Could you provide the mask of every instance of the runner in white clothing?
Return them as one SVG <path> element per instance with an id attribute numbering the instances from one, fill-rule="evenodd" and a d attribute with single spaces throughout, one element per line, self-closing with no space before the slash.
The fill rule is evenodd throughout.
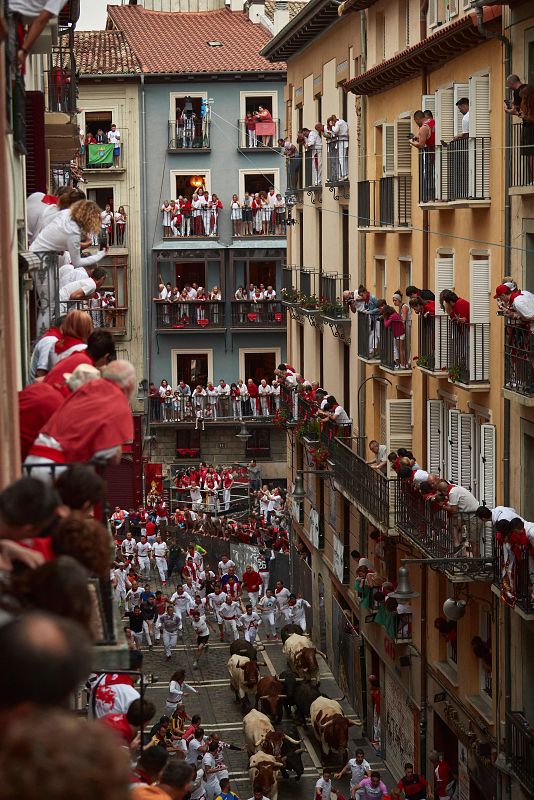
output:
<path id="1" fill-rule="evenodd" d="M 224 641 L 224 624 L 221 616 L 220 611 L 226 600 L 227 595 L 221 588 L 220 584 L 216 583 L 214 586 L 214 591 L 207 596 L 207 599 L 214 612 L 219 629 L 221 641 Z"/>
<path id="2" fill-rule="evenodd" d="M 178 632 L 182 623 L 180 618 L 175 612 L 173 604 L 169 603 L 167 606 L 166 614 L 161 615 L 158 621 L 159 626 L 162 631 L 165 656 L 166 660 L 170 662 L 172 655 L 172 648 L 176 647 Z"/>
<path id="3" fill-rule="evenodd" d="M 221 560 L 218 564 L 218 571 L 220 576 L 222 577 L 228 573 L 228 569 L 236 566 L 234 562 L 230 560 L 228 556 L 224 555 Z"/>
<path id="4" fill-rule="evenodd" d="M 307 608 L 311 608 L 310 603 L 301 597 L 297 597 L 292 594 L 289 599 L 287 606 L 283 607 L 282 611 L 287 622 L 291 622 L 298 625 L 302 628 L 303 633 L 306 633 L 307 628 L 305 610 Z"/>
<path id="5" fill-rule="evenodd" d="M 174 713 L 177 705 L 182 702 L 185 694 L 193 693 L 197 693 L 196 689 L 187 683 L 185 681 L 185 670 L 179 669 L 171 676 L 167 698 L 165 706 L 165 715 L 170 716 Z"/>
<path id="6" fill-rule="evenodd" d="M 225 601 L 219 610 L 219 614 L 223 622 L 225 632 L 230 636 L 232 641 L 239 639 L 239 635 L 237 627 L 237 622 L 242 612 L 241 606 L 228 595 Z"/>
<path id="7" fill-rule="evenodd" d="M 141 536 L 140 540 L 135 547 L 141 576 L 150 581 L 151 574 L 150 565 L 150 558 L 152 547 L 148 542 L 146 536 Z"/>
<path id="8" fill-rule="evenodd" d="M 192 612 L 192 626 L 197 636 L 197 655 L 195 660 L 192 665 L 194 670 L 198 668 L 198 662 L 203 652 L 208 645 L 209 639 L 209 630 L 205 615 L 202 617 L 200 613 L 196 608 Z"/>
<path id="9" fill-rule="evenodd" d="M 261 614 L 267 630 L 266 637 L 268 640 L 272 636 L 275 640 L 278 638 L 276 628 L 275 615 L 277 607 L 277 602 L 271 589 L 267 589 L 266 593 L 260 600 L 257 606 Z"/>
<path id="10" fill-rule="evenodd" d="M 132 538 L 132 535 L 129 531 L 126 536 L 121 545 L 121 552 L 126 558 L 130 558 L 134 556 L 136 551 L 136 540 Z"/>
<path id="11" fill-rule="evenodd" d="M 206 800 L 214 800 L 221 792 L 221 787 L 219 781 L 218 773 L 222 771 L 221 766 L 216 763 L 216 753 L 218 749 L 218 742 L 209 742 L 208 751 L 204 756 L 202 762 L 202 767 L 204 771 L 206 783 Z"/>
<path id="12" fill-rule="evenodd" d="M 240 627 L 244 628 L 244 637 L 247 642 L 254 644 L 258 632 L 258 628 L 262 621 L 260 615 L 254 612 L 251 604 L 246 604 L 246 612 L 240 616 L 238 622 Z"/>
<path id="13" fill-rule="evenodd" d="M 117 603 L 124 605 L 126 601 L 127 591 L 130 587 L 130 583 L 128 580 L 126 569 L 126 565 L 122 562 L 120 562 L 117 568 L 112 573 L 112 578 L 114 582 L 115 590 L 115 596 Z"/>
<path id="14" fill-rule="evenodd" d="M 140 604 L 141 601 L 140 598 L 144 590 L 140 587 L 138 587 L 134 580 L 131 585 L 130 591 L 127 591 L 125 603 L 126 611 L 131 612 L 135 606 Z"/>
<path id="15" fill-rule="evenodd" d="M 183 638 L 183 617 L 188 615 L 192 607 L 193 602 L 191 596 L 185 592 L 183 586 L 179 585 L 176 592 L 171 596 L 170 600 L 174 607 L 175 614 L 179 617 L 180 621 L 178 632 L 181 639 Z"/>
<path id="16" fill-rule="evenodd" d="M 152 548 L 157 568 L 163 585 L 166 586 L 168 566 L 167 561 L 168 548 L 166 542 L 164 542 L 160 534 L 158 534 Z"/>

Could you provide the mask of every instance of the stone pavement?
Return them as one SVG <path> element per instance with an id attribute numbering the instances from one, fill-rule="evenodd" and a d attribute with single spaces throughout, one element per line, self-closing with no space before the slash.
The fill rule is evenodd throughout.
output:
<path id="1" fill-rule="evenodd" d="M 218 633 L 212 632 L 210 646 L 201 659 L 199 669 L 193 671 L 192 666 L 196 653 L 193 645 L 194 639 L 190 626 L 186 620 L 184 628 L 184 642 L 178 641 L 171 663 L 166 663 L 161 642 L 155 644 L 152 651 L 143 646 L 144 658 L 143 671 L 158 678 L 147 690 L 147 697 L 155 703 L 157 708 L 156 721 L 163 712 L 170 676 L 179 666 L 186 670 L 186 681 L 196 688 L 198 693 L 189 695 L 184 698 L 188 715 L 201 714 L 203 727 L 209 732 L 216 730 L 221 734 L 222 740 L 244 748 L 242 721 L 243 716 L 230 687 L 226 664 L 229 657 L 229 643 L 220 643 Z M 279 799 L 312 800 L 316 781 L 320 775 L 321 767 L 317 746 L 310 726 L 303 726 L 298 728 L 307 752 L 303 754 L 304 774 L 298 783 L 294 778 L 279 781 Z M 234 789 L 242 800 L 251 797 L 252 791 L 248 775 L 248 759 L 246 753 L 228 750 L 226 760 Z M 388 789 L 394 786 L 393 779 L 366 739 L 362 738 L 361 724 L 349 728 L 349 758 L 356 747 L 362 747 L 373 769 L 379 769 Z M 287 668 L 286 660 L 280 642 L 265 642 L 265 648 L 259 657 L 267 665 L 262 670 L 262 674 L 275 674 Z M 340 698 L 343 693 L 336 683 L 325 661 L 319 656 L 321 692 L 332 698 Z M 348 777 L 334 783 L 334 787 L 347 798 L 350 798 Z M 359 723 L 354 711 L 346 701 L 342 699 L 341 704 L 346 714 Z M 150 583 L 154 591 L 158 582 L 154 580 Z"/>

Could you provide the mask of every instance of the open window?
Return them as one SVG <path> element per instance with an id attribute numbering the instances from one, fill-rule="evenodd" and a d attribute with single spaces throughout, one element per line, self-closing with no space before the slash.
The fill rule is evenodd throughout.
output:
<path id="1" fill-rule="evenodd" d="M 190 171 L 192 172 L 174 172 L 173 175 L 172 187 L 174 192 L 172 199 L 177 199 L 181 196 L 187 196 L 190 200 L 200 187 L 205 191 L 209 192 L 208 178 L 207 173 Z"/>
<path id="2" fill-rule="evenodd" d="M 277 354 L 272 351 L 267 351 L 263 352 L 244 352 L 244 368 L 245 372 L 244 379 L 247 380 L 251 377 L 257 384 L 264 378 L 270 383 L 274 377 L 274 371 L 277 365 Z"/>
<path id="3" fill-rule="evenodd" d="M 271 455 L 270 430 L 266 428 L 253 430 L 251 437 L 247 440 L 245 453 L 247 457 L 255 459 L 268 459 Z"/>
<path id="4" fill-rule="evenodd" d="M 210 149 L 210 135 L 211 113 L 210 106 L 206 92 L 196 92 L 185 93 L 171 93 L 170 98 L 169 123 L 169 149 L 186 151 L 190 149 Z"/>
<path id="5" fill-rule="evenodd" d="M 257 149 L 263 146 L 276 148 L 279 135 L 278 102 L 277 92 L 240 92 L 240 117 L 238 123 L 238 148 L 243 149 Z"/>
<path id="6" fill-rule="evenodd" d="M 112 122 L 112 111 L 94 111 L 85 113 L 85 127 L 86 131 L 91 133 L 96 137 L 99 132 L 103 132 L 105 135 L 110 130 Z"/>
<path id="7" fill-rule="evenodd" d="M 127 256 L 123 255 L 113 256 L 108 256 L 98 265 L 106 270 L 106 280 L 91 303 L 91 313 L 94 327 L 105 327 L 118 334 L 123 334 L 126 330 L 126 319 L 128 308 L 127 263 Z"/>
<path id="8" fill-rule="evenodd" d="M 175 352 L 175 363 L 177 382 L 183 379 L 186 383 L 194 388 L 198 383 L 205 387 L 209 378 L 208 369 L 209 361 L 209 357 L 208 353 L 197 352 L 193 353 L 189 352 Z"/>
<path id="9" fill-rule="evenodd" d="M 244 180 L 244 191 L 252 195 L 257 193 L 268 192 L 273 187 L 277 189 L 280 188 L 275 183 L 275 174 L 272 172 L 261 172 L 256 173 L 245 173 L 243 178 Z"/>

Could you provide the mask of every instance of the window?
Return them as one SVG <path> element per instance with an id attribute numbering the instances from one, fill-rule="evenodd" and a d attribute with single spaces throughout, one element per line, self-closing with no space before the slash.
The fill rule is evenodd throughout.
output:
<path id="1" fill-rule="evenodd" d="M 278 292 L 280 288 L 276 286 L 277 261 L 261 261 L 251 261 L 247 262 L 247 286 L 251 284 L 258 286 L 262 284 L 265 286 L 273 286 Z"/>
<path id="2" fill-rule="evenodd" d="M 410 0 L 401 0 L 398 7 L 398 29 L 399 35 L 398 50 L 402 50 L 409 46 L 410 36 Z"/>
<path id="3" fill-rule="evenodd" d="M 180 459 L 194 459 L 198 460 L 200 457 L 200 432 L 201 431 L 189 428 L 187 429 L 181 429 L 176 431 L 176 456 Z"/>
<path id="4" fill-rule="evenodd" d="M 534 233 L 526 232 L 525 237 L 524 265 L 523 280 L 522 282 L 525 289 L 531 292 L 534 290 Z"/>
<path id="5" fill-rule="evenodd" d="M 524 49 L 525 55 L 525 80 L 530 85 L 534 84 L 534 26 L 525 30 L 525 45 Z"/>
<path id="6" fill-rule="evenodd" d="M 376 43 L 375 45 L 376 49 L 376 62 L 378 63 L 384 60 L 386 55 L 386 49 L 385 45 L 386 41 L 385 36 L 385 15 L 381 12 L 376 12 L 375 19 Z"/>
<path id="7" fill-rule="evenodd" d="M 384 298 L 386 294 L 386 263 L 384 258 L 375 257 L 375 280 L 376 296 L 379 298 Z"/>
<path id="8" fill-rule="evenodd" d="M 242 197 L 244 193 L 255 194 L 263 191 L 267 192 L 273 187 L 278 190 L 279 188 L 279 178 L 278 169 L 276 172 L 266 172 L 263 170 L 240 171 L 240 196 Z"/>
<path id="9" fill-rule="evenodd" d="M 480 687 L 480 695 L 490 702 L 492 697 L 492 666 L 491 659 L 492 655 L 491 622 L 491 614 L 481 608 L 480 615 L 480 630 L 479 635 L 482 642 L 480 649 L 477 655 L 479 663 Z"/>
<path id="10" fill-rule="evenodd" d="M 175 262 L 174 285 L 182 289 L 187 284 L 191 285 L 195 283 L 202 287 L 206 287 L 206 262 L 187 262 Z"/>
<path id="11" fill-rule="evenodd" d="M 435 286 L 434 293 L 436 297 L 436 315 L 444 314 L 438 301 L 441 292 L 446 289 L 454 289 L 455 283 L 455 269 L 454 252 L 440 248 L 437 252 L 435 260 L 434 274 Z"/>
<path id="12" fill-rule="evenodd" d="M 85 112 L 85 130 L 91 132 L 95 137 L 100 129 L 106 134 L 110 130 L 112 121 L 112 111 L 96 111 L 94 112 Z"/>
<path id="13" fill-rule="evenodd" d="M 269 458 L 271 457 L 270 431 L 264 428 L 253 430 L 251 437 L 247 440 L 245 450 L 245 456 L 256 459 Z"/>
<path id="14" fill-rule="evenodd" d="M 128 306 L 127 268 L 128 264 L 126 255 L 117 256 L 109 255 L 100 262 L 99 266 L 106 270 L 106 277 L 105 282 L 99 291 L 99 295 L 102 299 L 102 310 L 91 311 L 94 326 L 108 328 L 117 333 L 124 333 L 126 326 L 126 318 Z"/>
<path id="15" fill-rule="evenodd" d="M 240 148 L 255 148 L 263 144 L 276 147 L 279 130 L 278 96 L 276 92 L 247 92 L 245 91 L 240 93 L 240 103 L 239 134 L 238 143 Z M 272 119 L 270 127 L 263 129 L 264 139 L 261 132 L 257 130 L 257 139 L 248 137 L 248 131 L 244 121 L 248 113 L 255 113 L 259 111 L 260 107 L 266 110 Z M 267 125 L 265 121 L 262 125 Z"/>
<path id="16" fill-rule="evenodd" d="M 412 263 L 411 258 L 405 258 L 399 257 L 399 287 L 404 294 L 406 289 L 412 282 L 411 276 L 412 268 Z"/>
<path id="17" fill-rule="evenodd" d="M 279 361 L 275 352 L 244 352 L 244 362 L 243 379 L 247 380 L 251 377 L 257 384 L 265 377 L 270 384 L 274 376 L 274 371 Z"/>
<path id="18" fill-rule="evenodd" d="M 176 199 L 181 196 L 187 196 L 190 200 L 198 188 L 203 188 L 205 191 L 210 192 L 208 177 L 206 173 L 186 172 L 173 172 L 171 180 L 171 195 L 172 199 Z"/>
<path id="19" fill-rule="evenodd" d="M 210 377 L 208 366 L 209 366 L 209 357 L 208 353 L 186 352 L 175 351 L 175 375 L 173 375 L 173 385 L 176 385 L 182 378 L 188 384 L 193 387 L 199 384 L 206 386 L 207 382 Z"/>

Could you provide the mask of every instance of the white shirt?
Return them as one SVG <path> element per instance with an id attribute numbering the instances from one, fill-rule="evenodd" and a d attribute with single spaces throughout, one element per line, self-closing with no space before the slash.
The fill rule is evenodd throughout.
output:
<path id="1" fill-rule="evenodd" d="M 226 592 L 221 592 L 217 594 L 213 592 L 209 594 L 207 599 L 209 600 L 213 609 L 217 611 L 220 609 L 225 602 L 226 598 Z"/>
<path id="2" fill-rule="evenodd" d="M 43 228 L 29 248 L 33 252 L 53 251 L 60 252 L 68 251 L 72 264 L 76 267 L 86 267 L 96 264 L 106 256 L 106 251 L 102 250 L 94 255 L 81 258 L 80 253 L 81 231 L 78 225 L 70 215 L 70 209 L 58 213 L 47 226 Z"/>
<path id="3" fill-rule="evenodd" d="M 351 786 L 357 785 L 365 776 L 366 778 L 366 773 L 370 774 L 371 770 L 370 764 L 364 759 L 360 765 L 357 761 L 355 757 L 351 759 L 347 762 L 351 772 Z"/>
<path id="4" fill-rule="evenodd" d="M 120 146 L 120 131 L 116 128 L 115 131 L 111 130 L 107 133 L 108 142 L 113 143 L 116 148 Z"/>
<path id="5" fill-rule="evenodd" d="M 219 615 L 222 619 L 227 620 L 237 619 L 240 615 L 241 610 L 240 605 L 234 601 L 230 604 L 225 602 L 219 609 Z"/>
<path id="6" fill-rule="evenodd" d="M 119 568 L 115 570 L 114 569 L 113 574 L 116 580 L 116 588 L 120 591 L 124 591 L 126 588 L 127 571 Z"/>
<path id="7" fill-rule="evenodd" d="M 54 17 L 58 16 L 66 0 L 10 0 L 9 7 L 12 12 L 16 12 L 31 20 L 35 19 L 44 10 L 50 12 Z"/>
<path id="8" fill-rule="evenodd" d="M 82 267 L 74 268 L 72 264 L 67 264 L 59 268 L 59 287 L 60 289 L 66 285 L 75 281 L 83 280 L 89 278 L 89 276 L 86 269 Z"/>
<path id="9" fill-rule="evenodd" d="M 206 753 L 203 757 L 202 761 L 202 765 L 205 773 L 207 769 L 213 769 L 217 766 L 215 756 L 211 753 Z M 217 772 L 205 775 L 206 787 L 213 787 L 213 785 L 218 783 L 219 777 Z"/>
<path id="10" fill-rule="evenodd" d="M 54 364 L 54 349 L 58 339 L 54 334 L 49 336 L 44 336 L 37 342 L 32 355 L 29 373 L 29 377 L 30 383 L 35 382 L 38 370 L 49 372 Z"/>
<path id="11" fill-rule="evenodd" d="M 230 392 L 230 386 L 226 383 L 223 387 L 219 384 L 216 388 L 216 390 L 219 396 L 229 396 Z"/>
<path id="12" fill-rule="evenodd" d="M 277 605 L 277 601 L 275 597 L 270 597 L 264 596 L 258 604 L 261 612 L 267 614 L 271 613 L 276 606 Z"/>
<path id="13" fill-rule="evenodd" d="M 429 473 L 424 470 L 416 470 L 413 474 L 413 484 L 419 485 L 424 482 L 428 480 Z M 374 459 L 378 463 L 380 463 L 378 459 Z"/>
<path id="14" fill-rule="evenodd" d="M 298 598 L 293 608 L 293 619 L 296 624 L 298 624 L 305 619 L 305 608 L 309 608 L 311 607 L 310 603 L 302 598 Z"/>
<path id="15" fill-rule="evenodd" d="M 221 576 L 228 574 L 228 569 L 236 566 L 234 562 L 232 560 L 228 560 L 226 563 L 221 560 L 218 564 L 218 568 L 221 573 Z"/>
<path id="16" fill-rule="evenodd" d="M 258 392 L 259 396 L 267 396 L 271 394 L 272 390 L 269 384 L 265 385 L 264 387 L 261 383 L 258 388 Z"/>
<path id="17" fill-rule="evenodd" d="M 332 128 L 331 131 L 333 134 L 339 137 L 341 136 L 345 137 L 348 136 L 348 124 L 345 120 L 341 119 L 337 119 L 336 122 Z"/>
<path id="18" fill-rule="evenodd" d="M 256 629 L 261 623 L 261 618 L 256 612 L 252 612 L 252 614 L 242 614 L 239 618 L 239 622 L 245 630 Z"/>
<path id="19" fill-rule="evenodd" d="M 201 616 L 197 622 L 194 618 L 192 621 L 192 626 L 198 637 L 199 636 L 209 636 L 209 629 L 204 616 Z"/>
<path id="20" fill-rule="evenodd" d="M 306 147 L 310 149 L 318 150 L 322 150 L 322 141 L 320 133 L 315 130 L 310 131 L 306 140 Z"/>
<path id="21" fill-rule="evenodd" d="M 126 605 L 129 611 L 133 611 L 133 608 L 140 603 L 140 597 L 143 592 L 143 588 L 138 587 L 135 591 L 131 589 L 127 592 L 126 599 Z"/>
<path id="22" fill-rule="evenodd" d="M 145 542 L 147 543 L 138 542 L 136 545 L 136 550 L 138 557 L 148 557 L 152 549 L 151 543 Z"/>
<path id="23" fill-rule="evenodd" d="M 59 295 L 60 301 L 70 301 L 71 295 L 81 289 L 84 293 L 84 297 L 88 297 L 96 292 L 96 282 L 86 274 L 86 277 L 79 280 L 75 280 L 60 286 Z"/>
<path id="24" fill-rule="evenodd" d="M 474 513 L 480 505 L 478 501 L 470 491 L 464 487 L 460 486 L 453 486 L 448 495 L 448 503 L 452 506 L 458 506 L 458 511 L 464 513 Z"/>
<path id="25" fill-rule="evenodd" d="M 205 794 L 206 790 L 206 786 L 203 779 L 204 773 L 204 769 L 197 769 L 196 778 L 191 785 L 197 788 L 192 788 L 190 795 L 190 800 L 200 800 Z"/>
<path id="26" fill-rule="evenodd" d="M 468 110 L 467 113 L 463 115 L 462 120 L 462 133 L 465 134 L 469 134 L 469 119 L 470 113 Z"/>
<path id="27" fill-rule="evenodd" d="M 338 405 L 333 412 L 333 415 L 336 422 L 341 424 L 344 423 L 349 423 L 350 419 L 342 406 Z"/>
<path id="28" fill-rule="evenodd" d="M 203 761 L 204 754 L 203 752 L 199 753 L 199 748 L 205 743 L 193 737 L 188 746 L 188 750 L 186 758 L 186 762 L 192 764 L 198 764 L 202 758 Z"/>
<path id="29" fill-rule="evenodd" d="M 184 691 L 184 689 L 188 691 L 193 693 L 197 693 L 196 689 L 185 682 L 181 683 L 181 684 L 176 681 L 171 681 L 169 685 L 168 700 L 169 703 L 178 703 L 182 702 Z"/>
<path id="30" fill-rule="evenodd" d="M 184 591 L 183 595 L 175 592 L 171 597 L 170 602 L 174 604 L 175 610 L 177 612 L 184 613 L 188 614 L 192 604 L 191 596 Z"/>
<path id="31" fill-rule="evenodd" d="M 291 593 L 285 586 L 279 591 L 275 589 L 274 596 L 280 608 L 282 608 L 287 605 L 288 599 Z"/>
<path id="32" fill-rule="evenodd" d="M 326 781 L 322 776 L 316 783 L 316 790 L 321 790 L 322 800 L 330 800 L 332 787 L 331 781 Z"/>
<path id="33" fill-rule="evenodd" d="M 276 205 L 277 201 L 276 197 L 276 193 L 271 194 L 270 192 L 267 199 L 270 207 L 274 207 Z"/>
<path id="34" fill-rule="evenodd" d="M 516 297 L 512 304 L 512 308 L 524 318 L 529 320 L 534 317 L 534 294 L 526 290 L 522 290 L 520 295 Z"/>
<path id="35" fill-rule="evenodd" d="M 121 549 L 124 555 L 133 555 L 135 551 L 136 542 L 133 538 L 131 539 L 124 539 L 121 546 Z"/>
<path id="36" fill-rule="evenodd" d="M 492 511 L 492 523 L 495 525 L 500 519 L 510 521 L 515 518 L 519 516 L 515 509 L 511 507 L 500 506 L 496 506 Z"/>
<path id="37" fill-rule="evenodd" d="M 89 682 L 92 687 L 91 695 L 89 701 L 89 708 L 91 712 L 94 708 L 94 716 L 98 718 L 110 713 L 117 714 L 126 713 L 132 702 L 140 698 L 139 692 L 128 683 L 121 683 L 109 682 L 116 680 L 118 676 L 114 673 L 89 677 Z"/>
<path id="38" fill-rule="evenodd" d="M 155 542 L 152 546 L 153 551 L 156 558 L 165 558 L 168 550 L 166 542 L 160 542 L 162 543 Z"/>

